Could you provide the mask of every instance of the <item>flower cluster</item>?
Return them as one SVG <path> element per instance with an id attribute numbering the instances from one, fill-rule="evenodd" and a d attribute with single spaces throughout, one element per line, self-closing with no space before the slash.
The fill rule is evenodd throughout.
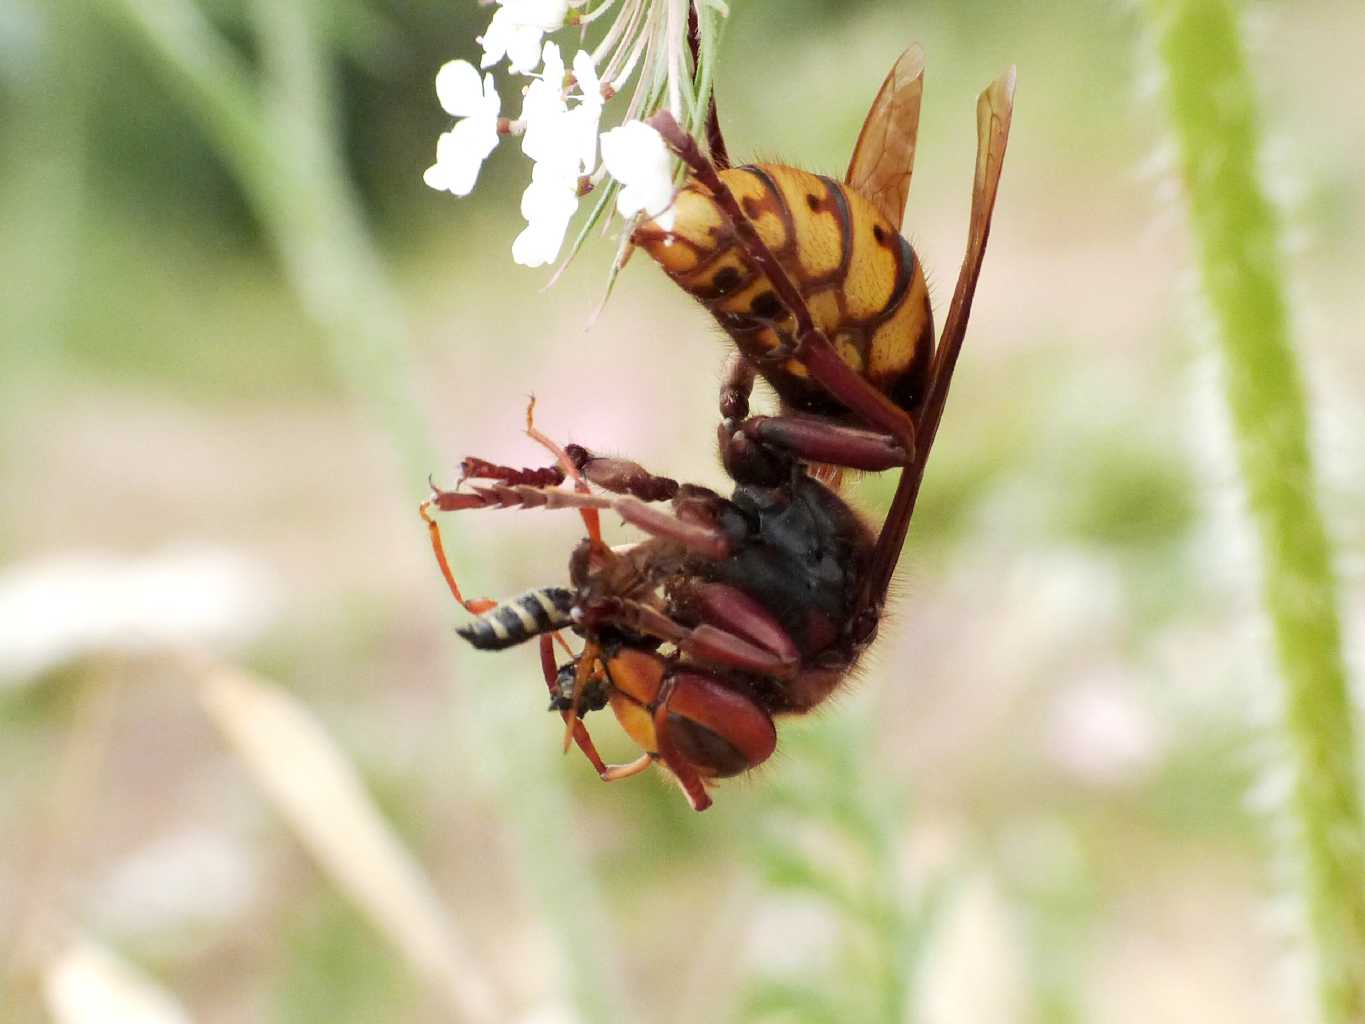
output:
<path id="1" fill-rule="evenodd" d="M 640 119 L 666 104 L 679 121 L 692 116 L 710 97 L 698 95 L 698 37 L 714 41 L 716 33 L 698 32 L 728 12 L 721 0 L 498 0 L 499 5 L 479 42 L 482 52 L 479 69 L 467 60 L 450 60 L 436 75 L 436 92 L 443 109 L 457 121 L 437 141 L 436 161 L 423 176 L 430 187 L 464 197 L 474 190 L 482 165 L 504 136 L 520 136 L 522 152 L 532 160 L 531 179 L 521 198 L 521 213 L 528 223 L 513 244 L 513 259 L 526 266 L 538 267 L 557 260 L 581 197 L 606 183 L 609 191 L 592 215 L 588 227 L 599 218 L 612 195 L 622 216 L 648 215 L 667 223 L 671 217 L 673 162 L 660 135 Z M 589 28 L 615 9 L 616 14 L 593 50 L 577 48 L 568 71 L 558 43 L 544 37 L 566 27 L 578 28 L 585 41 Z M 505 117 L 493 71 L 505 61 L 510 74 L 526 78 L 519 118 Z M 601 132 L 604 106 L 639 74 L 621 126 Z M 688 52 L 689 14 L 695 48 Z"/>

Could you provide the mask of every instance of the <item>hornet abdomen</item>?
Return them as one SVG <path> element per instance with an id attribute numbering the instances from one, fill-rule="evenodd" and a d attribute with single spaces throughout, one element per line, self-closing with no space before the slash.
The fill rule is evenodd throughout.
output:
<path id="1" fill-rule="evenodd" d="M 836 180 L 782 165 L 760 164 L 727 169 L 720 175 L 807 302 L 816 326 L 823 330 L 845 362 L 904 409 L 914 412 L 924 393 L 934 342 L 932 315 L 922 268 L 910 244 L 865 197 Z M 727 218 L 704 187 L 692 180 L 676 195 L 674 225 L 670 233 L 647 221 L 636 232 L 635 239 L 675 281 L 708 308 L 746 356 L 756 364 L 788 406 L 804 411 L 838 416 L 847 411 L 810 379 L 808 368 L 794 357 L 772 365 L 772 350 L 793 345 L 793 319 L 782 306 L 767 277 L 752 265 Z"/>
<path id="2" fill-rule="evenodd" d="M 574 598 L 573 592 L 563 587 L 545 587 L 529 591 L 501 603 L 456 630 L 457 634 L 481 650 L 502 650 L 543 634 L 571 625 L 571 614 Z"/>

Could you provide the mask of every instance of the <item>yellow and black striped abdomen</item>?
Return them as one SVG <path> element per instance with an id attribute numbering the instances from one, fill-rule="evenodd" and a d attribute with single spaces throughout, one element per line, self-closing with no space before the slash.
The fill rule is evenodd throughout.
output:
<path id="1" fill-rule="evenodd" d="M 932 317 L 923 273 L 913 249 L 868 200 L 835 180 L 782 165 L 749 165 L 720 172 L 746 214 L 806 300 L 814 319 L 849 365 L 903 407 L 913 412 L 920 400 L 933 348 Z M 634 238 L 684 288 L 710 310 L 745 355 L 750 356 L 787 405 L 800 410 L 837 415 L 844 410 L 810 379 L 807 367 L 793 358 L 774 364 L 771 352 L 794 343 L 792 318 L 782 306 L 767 277 L 750 263 L 729 223 L 709 192 L 693 181 L 678 194 L 671 233 L 646 222 Z"/>

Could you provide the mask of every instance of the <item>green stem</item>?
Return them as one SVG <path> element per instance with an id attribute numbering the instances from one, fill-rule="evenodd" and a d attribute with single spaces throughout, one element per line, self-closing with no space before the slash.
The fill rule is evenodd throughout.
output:
<path id="1" fill-rule="evenodd" d="M 423 481 L 438 461 L 423 412 L 413 398 L 407 354 L 408 337 L 403 309 L 371 240 L 339 152 L 326 54 L 320 49 L 318 28 L 322 0 L 256 0 L 251 12 L 261 43 L 261 80 L 259 85 L 189 0 L 102 0 L 103 5 L 148 50 L 233 172 L 280 256 L 290 286 L 327 340 L 333 363 L 351 392 L 395 445 L 408 486 Z M 561 947 L 567 985 L 583 1020 L 608 1021 L 629 1019 L 617 957 L 599 940 L 610 931 L 600 892 L 573 834 L 562 757 L 523 749 L 520 722 L 499 722 L 490 715 L 469 724 L 463 747 L 485 765 L 496 784 L 498 804 L 519 846 L 519 863 Z M 427 542 L 414 513 L 414 544 Z M 465 569 L 484 560 L 466 551 Z"/>
<path id="2" fill-rule="evenodd" d="M 1291 341 L 1279 223 L 1257 173 L 1260 144 L 1253 83 L 1242 49 L 1236 14 L 1228 0 L 1147 0 L 1155 26 L 1172 123 L 1176 130 L 1205 300 L 1211 312 L 1223 363 L 1223 381 L 1250 511 L 1259 537 L 1263 599 L 1270 618 L 1284 687 L 1281 728 L 1295 778 L 1287 813 L 1299 866 L 1320 1018 L 1332 1023 L 1365 1020 L 1365 867 L 1352 710 L 1343 656 L 1330 542 L 1316 501 L 1307 401 Z"/>
<path id="3" fill-rule="evenodd" d="M 407 339 L 401 307 L 379 264 L 332 144 L 329 98 L 310 34 L 308 4 L 260 4 L 267 81 L 260 97 L 246 68 L 190 2 L 155 3 L 150 0 L 105 0 L 106 6 L 129 25 L 156 58 L 239 181 L 279 254 L 293 290 L 328 339 L 334 362 L 349 387 L 391 433 L 409 480 L 422 481 L 435 462 L 422 417 L 411 398 L 405 352 Z"/>
<path id="4" fill-rule="evenodd" d="M 25 370 L 59 374 L 69 327 L 68 312 L 74 280 L 79 272 L 88 142 L 86 124 L 98 81 L 83 51 L 94 44 L 78 0 L 51 0 L 45 14 L 43 58 L 22 99 L 12 107 L 5 125 L 8 152 L 0 158 L 0 223 L 4 223 L 4 280 L 0 285 L 0 308 L 5 309 L 10 338 L 24 340 L 6 351 L 6 362 L 14 369 L 0 381 L 0 393 L 8 409 L 25 400 L 32 391 Z"/>

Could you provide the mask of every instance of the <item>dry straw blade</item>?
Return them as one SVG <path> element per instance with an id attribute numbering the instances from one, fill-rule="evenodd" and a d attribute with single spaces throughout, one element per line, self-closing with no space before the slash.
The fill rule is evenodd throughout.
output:
<path id="1" fill-rule="evenodd" d="M 396 945 L 463 1021 L 506 1021 L 484 973 L 441 906 L 433 886 L 381 816 L 352 765 L 316 719 L 302 704 L 276 685 L 234 668 L 212 669 L 201 684 L 202 703 L 260 787 L 303 844 L 340 887 Z"/>
<path id="2" fill-rule="evenodd" d="M 84 939 L 75 939 L 55 954 L 44 966 L 42 972 L 43 995 L 51 1018 L 58 1024 L 105 1024 L 111 1020 L 128 1024 L 189 1024 L 192 1018 L 173 996 L 105 947 Z"/>

